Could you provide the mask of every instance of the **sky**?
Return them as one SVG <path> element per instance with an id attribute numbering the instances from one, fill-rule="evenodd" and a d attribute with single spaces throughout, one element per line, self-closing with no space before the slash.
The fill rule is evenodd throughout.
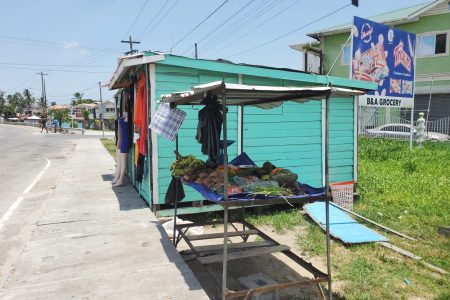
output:
<path id="1" fill-rule="evenodd" d="M 107 83 L 117 66 L 117 60 L 130 46 L 120 42 L 130 36 L 141 43 L 133 46 L 140 51 L 147 50 L 167 52 L 190 57 L 194 56 L 194 43 L 198 43 L 199 58 L 216 59 L 221 58 L 236 62 L 299 69 L 301 64 L 300 52 L 290 49 L 288 45 L 309 41 L 307 33 L 352 21 L 354 15 L 367 18 L 385 12 L 426 2 L 422 0 L 359 0 L 359 7 L 348 5 L 351 0 L 159 0 L 15 0 L 0 0 L 0 90 L 9 94 L 29 88 L 37 99 L 41 94 L 41 82 L 39 72 L 44 70 L 46 83 L 47 101 L 62 104 L 70 102 L 75 92 L 83 92 L 85 98 L 99 99 L 98 82 Z M 115 92 L 103 87 L 103 99 L 111 99 Z"/>

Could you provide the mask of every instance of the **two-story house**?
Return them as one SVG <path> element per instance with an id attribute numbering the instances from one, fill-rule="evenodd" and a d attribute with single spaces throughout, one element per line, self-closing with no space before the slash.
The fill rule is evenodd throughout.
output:
<path id="1" fill-rule="evenodd" d="M 424 112 L 430 121 L 450 117 L 450 48 L 449 44 L 450 38 L 450 0 L 437 0 L 388 12 L 383 14 L 366 18 L 370 20 L 388 25 L 406 31 L 415 33 L 417 37 L 416 46 L 415 108 L 414 119 L 417 119 L 419 112 Z M 352 24 L 352 19 L 349 23 L 306 34 L 312 38 L 311 42 L 292 45 L 290 47 L 303 53 L 303 70 L 320 74 L 329 74 L 333 76 L 350 77 L 351 43 L 346 43 L 349 37 Z M 404 112 L 404 118 L 408 118 L 409 112 Z M 330 69 L 337 58 L 337 62 L 331 70 Z"/>

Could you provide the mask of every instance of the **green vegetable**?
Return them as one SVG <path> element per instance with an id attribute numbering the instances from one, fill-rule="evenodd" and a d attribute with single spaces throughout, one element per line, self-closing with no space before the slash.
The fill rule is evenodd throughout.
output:
<path id="1" fill-rule="evenodd" d="M 180 156 L 177 160 L 173 162 L 171 167 L 172 175 L 175 176 L 196 175 L 196 171 L 197 172 L 204 169 L 205 167 L 205 163 L 191 155 L 187 155 L 189 156 L 183 157 Z"/>
<path id="2" fill-rule="evenodd" d="M 284 187 L 268 186 L 266 187 L 260 186 L 253 189 L 252 190 L 252 194 L 257 195 L 257 194 L 261 194 L 269 196 L 292 196 L 293 194 L 290 189 Z"/>

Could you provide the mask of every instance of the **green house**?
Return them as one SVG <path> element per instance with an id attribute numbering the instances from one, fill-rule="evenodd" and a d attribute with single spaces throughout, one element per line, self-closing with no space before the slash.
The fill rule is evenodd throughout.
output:
<path id="1" fill-rule="evenodd" d="M 414 119 L 417 120 L 419 112 L 425 112 L 429 121 L 450 117 L 450 0 L 437 0 L 413 6 L 391 11 L 375 16 L 361 16 L 373 21 L 385 24 L 406 31 L 415 33 L 417 37 L 416 54 L 415 102 Z M 328 74 L 341 77 L 349 78 L 350 66 L 350 45 L 345 43 L 350 35 L 351 19 L 350 22 L 307 34 L 312 40 L 307 42 L 291 45 L 291 48 L 302 52 L 304 70 L 320 74 Z M 338 56 L 337 62 L 330 72 L 331 67 Z M 409 112 L 404 117 L 409 120 Z M 431 113 L 427 113 L 429 107 Z M 340 56 L 341 49 L 343 50 Z"/>
<path id="2" fill-rule="evenodd" d="M 251 107 L 242 108 L 230 107 L 227 115 L 228 139 L 237 141 L 228 147 L 228 151 L 230 159 L 239 154 L 242 136 L 244 150 L 259 166 L 267 160 L 280 167 L 287 168 L 298 174 L 301 182 L 316 187 L 324 187 L 324 153 L 325 149 L 324 132 L 324 101 L 312 101 L 302 104 L 287 102 L 278 108 L 267 110 Z M 376 88 L 374 84 L 350 79 L 312 74 L 299 71 L 232 63 L 225 61 L 218 61 L 195 59 L 153 52 L 144 52 L 140 54 L 121 58 L 109 85 L 110 89 L 120 89 L 136 83 L 136 75 L 145 70 L 147 82 L 147 105 L 149 113 L 149 123 L 158 106 L 158 102 L 163 94 L 190 90 L 192 86 L 222 80 L 226 82 L 253 85 L 284 86 L 322 86 L 327 85 L 368 90 Z M 357 180 L 356 131 L 356 101 L 352 98 L 330 98 L 330 113 L 329 164 L 330 182 Z M 175 144 L 149 130 L 147 164 L 149 171 L 140 184 L 135 183 L 134 176 L 133 150 L 129 152 L 128 177 L 156 214 L 163 215 L 170 215 L 170 207 L 165 204 L 164 199 L 171 177 L 169 168 L 175 157 L 174 152 Z M 179 147 L 182 155 L 192 154 L 199 158 L 206 159 L 201 153 L 201 146 L 195 139 L 198 120 L 198 107 L 183 107 L 187 114 L 179 133 Z M 186 196 L 179 208 L 179 213 L 201 212 L 219 209 L 219 205 L 198 205 L 202 197 L 191 188 L 185 187 Z M 242 131 L 238 123 L 243 122 Z"/>

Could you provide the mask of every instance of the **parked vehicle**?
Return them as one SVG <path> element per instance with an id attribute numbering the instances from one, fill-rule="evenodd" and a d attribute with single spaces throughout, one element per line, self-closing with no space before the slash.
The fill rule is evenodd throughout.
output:
<path id="1" fill-rule="evenodd" d="M 366 132 L 367 136 L 382 138 L 386 138 L 405 139 L 405 140 L 409 139 L 411 128 L 411 124 L 393 123 L 388 123 L 371 129 L 367 129 Z M 442 141 L 450 141 L 450 136 L 445 134 L 434 132 L 425 132 L 425 140 Z M 414 137 L 416 133 L 416 128 L 412 129 Z"/>

